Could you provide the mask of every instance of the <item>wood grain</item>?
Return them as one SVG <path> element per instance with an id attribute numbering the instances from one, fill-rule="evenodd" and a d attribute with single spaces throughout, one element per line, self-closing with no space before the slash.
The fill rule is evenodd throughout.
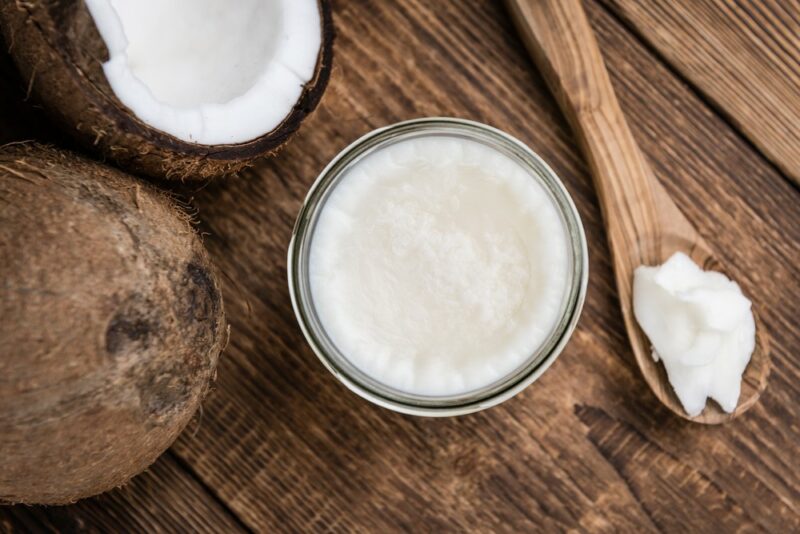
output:
<path id="1" fill-rule="evenodd" d="M 717 522 L 783 533 L 800 529 L 799 415 L 800 375 L 800 274 L 796 269 L 800 239 L 800 194 L 728 124 L 595 2 L 586 5 L 620 103 L 638 143 L 665 188 L 755 302 L 772 342 L 773 372 L 761 401 L 735 422 L 717 429 L 686 423 L 661 406 L 641 378 L 626 339 L 598 205 L 587 168 L 568 127 L 500 3 L 492 1 L 407 0 L 395 2 L 349 0 L 335 5 L 334 16 L 338 34 L 335 71 L 321 107 L 282 153 L 241 177 L 182 192 L 197 207 L 208 249 L 224 273 L 226 307 L 232 326 L 231 341 L 219 367 L 217 390 L 208 398 L 197 434 L 185 433 L 171 450 L 177 460 L 250 529 L 269 532 L 314 531 L 616 531 L 701 530 Z M 521 138 L 554 167 L 574 197 L 588 233 L 591 277 L 584 314 L 569 345 L 547 374 L 519 396 L 489 411 L 455 419 L 435 420 L 406 417 L 373 406 L 350 393 L 327 372 L 305 344 L 288 301 L 286 251 L 294 219 L 310 184 L 328 161 L 357 136 L 394 121 L 427 115 L 452 115 L 484 121 Z M 152 501 L 188 515 L 191 506 L 172 502 L 168 487 L 147 493 L 132 487 L 143 503 L 118 516 L 112 509 L 90 521 L 105 525 L 156 522 L 159 515 L 177 531 L 186 527 Z M 692 507 L 691 517 L 682 511 L 687 499 L 699 497 L 704 506 Z M 208 526 L 226 530 L 210 513 Z M 26 509 L 38 519 L 50 509 Z"/>
<path id="2" fill-rule="evenodd" d="M 602 410 L 588 406 L 579 405 L 575 410 L 578 417 L 589 429 L 588 438 L 609 463 L 613 465 L 645 509 L 650 510 L 649 517 L 658 529 L 665 532 L 676 532 L 688 530 L 692 532 L 731 532 L 742 530 L 753 532 L 767 532 L 767 530 L 750 516 L 749 511 L 733 500 L 707 475 L 700 470 L 689 468 L 643 436 L 638 431 L 611 417 Z M 670 500 L 676 488 L 680 488 L 682 497 L 681 506 L 667 512 L 658 504 Z M 657 465 L 661 468 L 654 473 L 649 471 L 649 466 Z M 706 510 L 715 510 L 714 514 L 707 514 Z"/>
<path id="3" fill-rule="evenodd" d="M 663 365 L 653 360 L 650 342 L 634 318 L 632 288 L 635 269 L 642 265 L 660 265 L 677 252 L 685 253 L 706 270 L 725 271 L 706 242 L 686 218 L 654 175 L 635 141 L 614 92 L 601 54 L 580 0 L 507 0 L 509 10 L 521 35 L 571 126 L 588 162 L 601 206 L 624 321 L 635 357 L 644 378 L 660 401 L 677 414 L 695 422 L 713 424 L 728 422 L 753 406 L 766 386 L 770 368 L 767 337 L 763 331 L 757 332 L 755 349 L 743 375 L 738 404 L 732 413 L 726 413 L 715 401 L 708 402 L 700 414 L 689 416 L 672 388 Z"/>
<path id="4" fill-rule="evenodd" d="M 3 508 L 0 512 L 0 532 L 118 532 L 122 526 L 127 531 L 150 532 L 171 532 L 179 528 L 184 531 L 201 532 L 242 532 L 246 529 L 228 509 L 214 498 L 203 485 L 193 478 L 170 452 L 164 455 L 147 471 L 134 479 L 124 487 L 70 506 L 35 507 L 20 505 Z"/>
<path id="5" fill-rule="evenodd" d="M 602 0 L 653 47 L 735 125 L 795 183 L 800 184 L 800 55 L 800 2 L 795 0 L 692 0 L 662 1 L 658 0 Z"/>

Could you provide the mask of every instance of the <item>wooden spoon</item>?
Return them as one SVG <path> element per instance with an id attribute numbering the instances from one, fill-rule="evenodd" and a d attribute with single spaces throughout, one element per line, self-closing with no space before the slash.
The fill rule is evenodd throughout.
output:
<path id="1" fill-rule="evenodd" d="M 701 415 L 688 417 L 668 381 L 664 367 L 653 360 L 648 339 L 635 321 L 632 306 L 633 271 L 637 266 L 661 264 L 676 251 L 683 251 L 705 269 L 722 270 L 710 248 L 680 211 L 650 169 L 632 135 L 617 100 L 596 41 L 580 0 L 507 0 L 508 7 L 529 50 L 576 134 L 588 160 L 603 212 L 624 321 L 637 362 L 646 381 L 660 401 L 678 415 L 696 422 L 712 424 L 725 422 L 743 413 L 756 402 L 765 387 L 770 366 L 767 340 L 756 316 L 757 334 L 756 348 L 744 373 L 738 406 L 732 414 L 725 412 L 710 399 Z"/>

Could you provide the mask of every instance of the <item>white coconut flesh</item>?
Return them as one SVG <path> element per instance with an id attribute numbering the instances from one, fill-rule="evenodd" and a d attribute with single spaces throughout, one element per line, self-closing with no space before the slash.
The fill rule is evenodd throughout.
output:
<path id="1" fill-rule="evenodd" d="M 289 114 L 314 74 L 322 38 L 320 17 L 317 0 L 85 0 L 91 15 L 108 49 L 109 59 L 102 67 L 115 96 L 145 124 L 188 142 L 206 145 L 245 143 L 274 130 Z"/>

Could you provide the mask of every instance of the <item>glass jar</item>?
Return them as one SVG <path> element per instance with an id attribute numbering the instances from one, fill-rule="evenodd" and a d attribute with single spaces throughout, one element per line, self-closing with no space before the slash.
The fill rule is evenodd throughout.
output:
<path id="1" fill-rule="evenodd" d="M 450 416 L 470 413 L 496 405 L 513 396 L 536 380 L 553 362 L 566 344 L 576 325 L 584 302 L 588 277 L 588 256 L 584 230 L 574 203 L 560 180 L 547 164 L 522 142 L 495 128 L 472 121 L 450 118 L 424 118 L 394 124 L 368 133 L 347 147 L 334 158 L 322 172 L 311 188 L 300 211 L 290 242 L 288 256 L 288 276 L 291 299 L 299 324 L 310 346 L 325 366 L 349 389 L 373 403 L 406 414 L 425 416 Z M 550 196 L 560 216 L 569 240 L 569 275 L 559 317 L 546 340 L 515 370 L 500 380 L 480 389 L 449 396 L 422 396 L 398 390 L 377 381 L 354 366 L 329 338 L 315 310 L 309 279 L 309 249 L 319 214 L 329 195 L 349 169 L 370 153 L 402 140 L 427 136 L 459 137 L 479 142 L 510 157 L 529 172 L 531 179 L 536 180 Z"/>

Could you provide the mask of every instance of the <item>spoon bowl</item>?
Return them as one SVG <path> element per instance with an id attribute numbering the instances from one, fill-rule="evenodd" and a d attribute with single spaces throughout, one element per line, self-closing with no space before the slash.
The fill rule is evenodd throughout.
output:
<path id="1" fill-rule="evenodd" d="M 693 422 L 708 424 L 717 424 L 726 422 L 745 412 L 756 403 L 766 386 L 770 370 L 769 349 L 769 341 L 761 325 L 757 311 L 753 308 L 753 313 L 756 324 L 756 342 L 754 351 L 742 377 L 740 397 L 736 408 L 732 413 L 725 412 L 713 399 L 708 399 L 705 408 L 699 415 L 692 417 L 687 414 L 670 383 L 664 365 L 653 360 L 651 345 L 646 335 L 632 315 L 632 301 L 629 305 L 631 312 L 624 314 L 626 326 L 636 361 L 645 380 L 657 398 L 672 411 L 678 415 Z M 653 264 L 661 264 L 671 257 L 674 253 L 680 251 L 686 254 L 704 270 L 713 270 L 728 275 L 701 237 L 697 236 L 690 240 L 682 235 L 671 233 L 657 238 L 643 239 L 644 248 L 656 250 L 659 258 Z"/>

